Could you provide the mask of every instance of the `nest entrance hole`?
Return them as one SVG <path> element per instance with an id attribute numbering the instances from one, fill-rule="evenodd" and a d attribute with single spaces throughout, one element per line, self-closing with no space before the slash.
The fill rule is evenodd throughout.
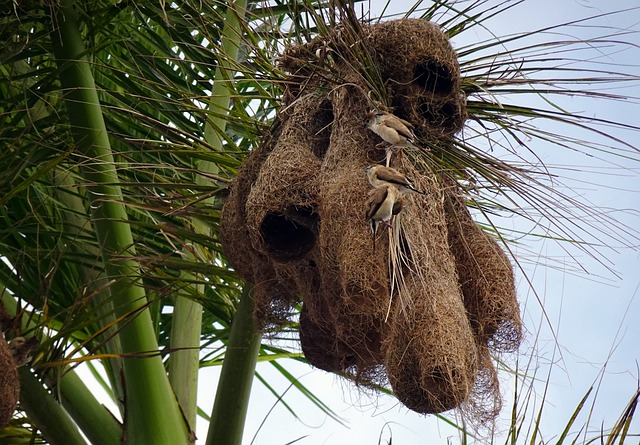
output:
<path id="1" fill-rule="evenodd" d="M 417 66 L 414 72 L 414 81 L 426 91 L 428 91 L 436 95 L 445 96 L 449 95 L 453 90 L 455 81 L 449 68 L 433 60 L 425 60 Z"/>
<path id="2" fill-rule="evenodd" d="M 319 219 L 318 215 L 312 207 L 302 206 L 289 206 L 285 212 L 269 212 L 264 218 L 260 226 L 260 231 L 269 252 L 277 260 L 295 260 L 301 258 L 315 246 L 318 234 L 318 225 Z"/>

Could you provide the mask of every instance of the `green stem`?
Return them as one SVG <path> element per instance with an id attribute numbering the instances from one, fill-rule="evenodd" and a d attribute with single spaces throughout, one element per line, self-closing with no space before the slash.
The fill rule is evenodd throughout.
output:
<path id="1" fill-rule="evenodd" d="M 123 432 L 122 427 L 105 406 L 97 402 L 89 389 L 75 372 L 68 371 L 63 374 L 58 383 L 62 405 L 67 412 L 73 419 L 87 437 L 92 445 L 112 445 L 120 443 Z"/>
<path id="2" fill-rule="evenodd" d="M 262 338 L 253 323 L 253 307 L 248 284 L 243 291 L 233 322 L 215 398 L 206 444 L 241 445 L 244 426 L 256 364 Z M 209 118 L 205 127 L 205 138 L 215 150 L 223 150 L 223 136 L 226 130 L 227 118 L 231 95 L 234 90 L 234 65 L 238 57 L 243 30 L 241 22 L 246 12 L 247 0 L 229 2 L 221 39 L 220 55 L 212 89 L 212 96 L 208 106 L 213 113 Z M 198 167 L 201 172 L 217 173 L 217 166 L 210 162 L 201 162 Z M 199 183 L 205 182 L 204 177 L 197 177 Z M 204 230 L 197 221 L 196 230 Z"/>
<path id="3" fill-rule="evenodd" d="M 25 367 L 21 367 L 19 371 L 21 391 L 20 392 L 20 405 L 27 413 L 29 417 L 38 427 L 49 444 L 54 445 L 86 445 L 86 442 L 80 433 L 77 427 L 67 413 L 56 401 L 43 386 L 41 382 Z M 112 442 L 115 444 L 119 442 Z"/>
<path id="4" fill-rule="evenodd" d="M 172 322 L 171 343 L 172 355 L 169 362 L 169 375 L 179 403 L 190 426 L 194 428 L 197 411 L 197 375 L 199 368 L 199 344 L 201 331 L 202 307 L 190 298 L 179 295 L 176 299 Z M 240 0 L 229 4 L 222 36 L 218 65 L 214 79 L 214 84 L 209 108 L 216 114 L 207 121 L 204 133 L 206 141 L 211 145 L 213 150 L 219 151 L 223 150 L 223 137 L 226 127 L 231 94 L 234 89 L 233 84 L 234 63 L 237 59 L 239 50 L 239 42 L 242 31 L 241 21 L 246 11 L 247 0 Z M 215 163 L 204 161 L 197 166 L 201 172 L 215 174 L 219 170 Z M 209 225 L 199 220 L 194 220 L 194 229 L 197 233 L 211 236 Z M 208 185 L 208 180 L 202 175 L 198 175 L 195 182 L 199 185 Z M 196 285 L 195 289 L 201 296 L 204 292 L 204 285 Z M 189 250 L 186 255 L 195 260 L 198 256 Z M 209 205 L 214 205 L 214 199 L 209 199 L 204 202 Z"/>
<path id="5" fill-rule="evenodd" d="M 213 113 L 208 119 L 205 127 L 204 136 L 206 141 L 211 144 L 214 149 L 221 150 L 223 143 L 223 135 L 226 129 L 228 111 L 231 101 L 231 95 L 234 90 L 234 65 L 238 57 L 243 30 L 241 23 L 246 13 L 247 0 L 238 0 L 229 2 L 221 39 L 218 62 L 213 84 L 211 98 L 207 106 Z M 211 167 L 216 165 L 208 161 L 200 163 L 200 170 L 209 171 Z"/>
<path id="6" fill-rule="evenodd" d="M 254 325 L 253 316 L 253 304 L 251 296 L 251 288 L 247 285 L 244 289 L 232 324 L 228 343 L 215 398 L 207 438 L 206 445 L 222 444 L 227 445 L 241 445 L 242 438 L 251 389 L 261 342 L 261 335 Z"/>
<path id="7" fill-rule="evenodd" d="M 113 282 L 111 288 L 116 316 L 125 318 L 119 336 L 124 353 L 142 353 L 141 356 L 124 359 L 123 364 L 126 397 L 125 402 L 125 441 L 132 444 L 145 443 L 174 445 L 187 442 L 187 430 L 161 360 L 158 355 L 142 357 L 143 353 L 158 351 L 158 346 L 148 309 L 143 309 L 147 303 L 145 292 L 139 283 L 140 271 L 135 259 L 134 245 L 116 169 L 89 62 L 85 56 L 83 39 L 76 21 L 73 0 L 63 0 L 53 19 L 54 31 L 52 38 L 56 60 L 60 69 L 60 78 L 77 152 L 83 159 L 81 172 L 86 182 L 94 227 L 99 243 L 107 277 Z"/>
<path id="8" fill-rule="evenodd" d="M 112 297 L 104 274 L 94 268 L 79 265 L 83 285 L 87 288 L 87 293 L 95 296 L 90 300 L 97 313 L 99 328 L 105 329 L 104 336 L 111 339 L 104 345 L 103 351 L 112 356 L 102 362 L 106 370 L 114 395 L 114 401 L 118 406 L 122 415 L 124 415 L 124 407 L 122 403 L 124 396 L 120 374 L 122 369 L 121 348 L 118 336 L 113 335 L 116 329 Z M 62 215 L 64 224 L 63 229 L 72 238 L 81 236 L 85 233 L 93 233 L 90 220 L 86 214 L 85 204 L 76 192 L 79 188 L 71 171 L 56 168 L 52 172 L 52 180 L 56 196 L 63 205 L 66 210 Z M 97 259 L 101 253 L 90 243 L 78 243 L 73 246 L 73 252 Z"/>
<path id="9" fill-rule="evenodd" d="M 202 305 L 190 298 L 178 293 L 172 318 L 170 344 L 171 354 L 168 364 L 169 378 L 185 418 L 191 431 L 195 431 L 197 412 L 197 385 L 198 381 L 200 342 L 202 319 Z M 198 295 L 204 295 L 204 285 L 198 283 L 192 285 Z M 189 283 L 195 278 L 192 274 L 182 273 L 183 282 Z M 190 258 L 195 259 L 191 253 Z M 190 436 L 195 439 L 195 435 Z"/>

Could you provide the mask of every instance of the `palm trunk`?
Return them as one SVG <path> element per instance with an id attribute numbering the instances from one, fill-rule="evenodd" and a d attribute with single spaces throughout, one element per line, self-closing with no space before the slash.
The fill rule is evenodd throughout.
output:
<path id="1" fill-rule="evenodd" d="M 202 314 L 202 305 L 191 298 L 178 292 L 176 298 L 172 319 L 170 343 L 171 354 L 168 364 L 169 378 L 185 418 L 191 431 L 195 431 L 197 412 L 197 392 Z M 204 296 L 204 284 L 197 283 L 191 285 L 199 296 Z M 194 275 L 183 271 L 181 278 L 181 282 L 188 283 L 194 280 Z M 191 435 L 191 443 L 195 442 L 195 435 Z M 191 252 L 187 252 L 188 258 L 193 259 Z"/>
<path id="2" fill-rule="evenodd" d="M 261 336 L 253 321 L 253 306 L 251 296 L 251 287 L 247 285 L 244 290 L 232 326 L 213 407 L 206 444 L 241 445 L 248 404 L 259 350 L 261 343 Z"/>
<path id="3" fill-rule="evenodd" d="M 87 184 L 93 225 L 98 239 L 107 277 L 112 281 L 111 289 L 116 316 L 123 317 L 119 337 L 124 354 L 139 354 L 139 357 L 124 359 L 123 366 L 126 398 L 125 403 L 125 441 L 132 444 L 145 443 L 173 445 L 187 442 L 187 431 L 161 359 L 158 355 L 143 356 L 158 351 L 158 346 L 147 305 L 146 293 L 138 281 L 140 274 L 133 242 L 112 153 L 89 63 L 84 54 L 86 50 L 75 17 L 73 0 L 63 0 L 52 18 L 54 52 L 60 71 L 60 79 L 65 93 L 64 98 L 78 155 L 83 159 L 82 175 Z"/>
<path id="4" fill-rule="evenodd" d="M 51 445 L 86 445 L 86 442 L 80 433 L 77 426 L 67 413 L 47 391 L 29 369 L 23 367 L 19 371 L 21 385 L 20 398 L 20 406 L 28 413 L 30 420 L 34 422 L 42 432 L 43 435 Z"/>
<path id="5" fill-rule="evenodd" d="M 246 284 L 234 318 L 213 406 L 206 444 L 241 445 L 243 432 L 256 365 L 262 337 L 254 325 L 252 317 L 253 309 L 250 286 Z M 243 32 L 242 21 L 246 12 L 247 0 L 237 0 L 229 3 L 219 53 L 226 56 L 219 59 L 209 104 L 210 116 L 205 127 L 205 138 L 215 150 L 222 150 L 227 121 L 225 115 L 230 106 L 231 96 L 235 90 L 233 78 L 235 71 L 233 64 L 237 61 Z M 217 167 L 213 162 L 203 161 L 198 166 L 201 172 L 217 173 Z M 196 181 L 201 184 L 206 180 L 200 175 Z M 197 231 L 205 230 L 203 225 L 197 223 Z"/>
<path id="6" fill-rule="evenodd" d="M 174 310 L 171 339 L 172 356 L 169 363 L 169 375 L 184 414 L 190 426 L 194 428 L 197 409 L 197 375 L 199 368 L 199 345 L 201 329 L 202 311 L 201 305 L 189 298 L 177 296 Z M 213 150 L 221 151 L 223 143 L 222 135 L 226 127 L 226 112 L 229 108 L 231 94 L 233 90 L 233 69 L 232 64 L 238 58 L 239 42 L 243 30 L 240 21 L 245 15 L 247 4 L 246 0 L 229 2 L 219 55 L 225 55 L 225 59 L 220 59 L 216 72 L 209 107 L 216 115 L 208 120 L 204 130 L 205 139 L 211 146 Z M 198 166 L 199 172 L 218 174 L 217 164 L 207 161 L 201 161 Z M 194 229 L 197 233 L 209 236 L 211 235 L 209 226 L 194 218 Z M 207 186 L 209 180 L 200 174 L 196 179 L 196 184 Z M 201 295 L 204 290 L 204 285 L 197 285 L 196 289 Z M 203 203 L 214 204 L 213 199 L 207 199 Z M 194 258 L 193 252 L 185 252 L 189 258 Z"/>
<path id="7" fill-rule="evenodd" d="M 93 295 L 92 303 L 98 316 L 96 331 L 104 330 L 103 338 L 111 338 L 105 344 L 102 352 L 109 354 L 110 358 L 103 360 L 102 363 L 106 370 L 114 395 L 114 401 L 120 409 L 120 413 L 124 416 L 124 393 L 120 376 L 122 368 L 121 348 L 118 336 L 113 335 L 116 330 L 113 302 L 107 280 L 100 271 L 90 267 L 79 266 L 83 284 L 87 289 L 87 293 Z M 52 181 L 55 186 L 56 198 L 63 204 L 66 210 L 63 214 L 63 227 L 66 233 L 72 238 L 80 236 L 83 231 L 92 231 L 91 222 L 88 216 L 82 198 L 75 193 L 78 186 L 71 171 L 56 168 L 52 173 Z M 84 245 L 77 247 L 74 253 L 87 255 L 97 259 L 101 255 L 93 245 Z"/>

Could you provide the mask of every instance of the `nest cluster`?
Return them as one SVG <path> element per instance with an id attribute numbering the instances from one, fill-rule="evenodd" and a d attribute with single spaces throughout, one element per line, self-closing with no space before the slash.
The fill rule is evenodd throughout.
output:
<path id="1" fill-rule="evenodd" d="M 462 406 L 470 410 L 482 405 L 485 414 L 493 415 L 500 405 L 496 375 L 489 352 L 516 350 L 522 331 L 511 263 L 499 245 L 472 220 L 456 183 L 437 172 L 418 172 L 408 157 L 397 157 L 392 164 L 425 193 L 406 195 L 403 210 L 394 223 L 394 232 L 383 229 L 372 252 L 372 235 L 365 217 L 365 203 L 371 187 L 363 171 L 366 166 L 383 162 L 384 152 L 375 148 L 381 139 L 362 125 L 372 104 L 366 93 L 372 76 L 363 75 L 362 58 L 374 62 L 375 72 L 385 87 L 386 101 L 396 115 L 412 123 L 419 141 L 448 141 L 465 122 L 465 99 L 460 93 L 460 73 L 455 52 L 438 26 L 422 20 L 403 19 L 358 28 L 339 27 L 329 35 L 289 49 L 282 60 L 290 80 L 276 124 L 242 166 L 223 209 L 221 233 L 227 258 L 242 277 L 254 285 L 255 319 L 264 331 L 276 329 L 289 320 L 293 307 L 302 302 L 299 324 L 302 348 L 307 359 L 317 368 L 350 375 L 361 384 L 390 384 L 401 402 L 419 413 L 436 413 Z M 397 252 L 401 260 L 391 262 L 391 252 Z"/>
<path id="2" fill-rule="evenodd" d="M 17 364 L 14 358 L 14 352 L 6 340 L 3 332 L 8 321 L 11 319 L 6 312 L 1 300 L 0 303 L 0 429 L 7 425 L 15 410 L 19 398 L 20 388 Z"/>

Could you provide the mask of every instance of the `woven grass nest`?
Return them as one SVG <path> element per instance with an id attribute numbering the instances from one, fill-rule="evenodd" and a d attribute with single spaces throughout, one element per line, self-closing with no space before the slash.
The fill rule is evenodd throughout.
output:
<path id="1" fill-rule="evenodd" d="M 460 73 L 456 55 L 438 26 L 422 20 L 405 19 L 360 27 L 357 33 L 343 27 L 308 44 L 289 48 L 281 61 L 290 78 L 278 119 L 269 133 L 246 160 L 234 182 L 223 210 L 221 232 L 226 255 L 237 272 L 254 286 L 255 320 L 264 331 L 274 330 L 289 320 L 294 306 L 301 302 L 300 337 L 304 356 L 317 368 L 349 375 L 359 384 L 390 384 L 401 403 L 420 413 L 437 413 L 459 407 L 478 416 L 493 417 L 501 404 L 491 353 L 517 350 L 522 330 L 512 267 L 502 248 L 473 221 L 456 183 L 437 173 L 418 172 L 408 156 L 395 156 L 392 166 L 406 175 L 423 194 L 407 194 L 403 211 L 391 228 L 378 237 L 376 248 L 372 251 L 372 235 L 365 217 L 365 203 L 371 187 L 362 169 L 370 165 L 384 162 L 384 152 L 375 147 L 382 140 L 362 124 L 372 105 L 357 56 L 358 50 L 367 51 L 383 82 L 389 111 L 412 123 L 418 140 L 449 141 L 465 122 L 465 99 L 460 93 Z"/>
<path id="2" fill-rule="evenodd" d="M 0 331 L 0 429 L 7 425 L 15 410 L 20 392 L 19 380 L 17 367 L 3 334 Z"/>

